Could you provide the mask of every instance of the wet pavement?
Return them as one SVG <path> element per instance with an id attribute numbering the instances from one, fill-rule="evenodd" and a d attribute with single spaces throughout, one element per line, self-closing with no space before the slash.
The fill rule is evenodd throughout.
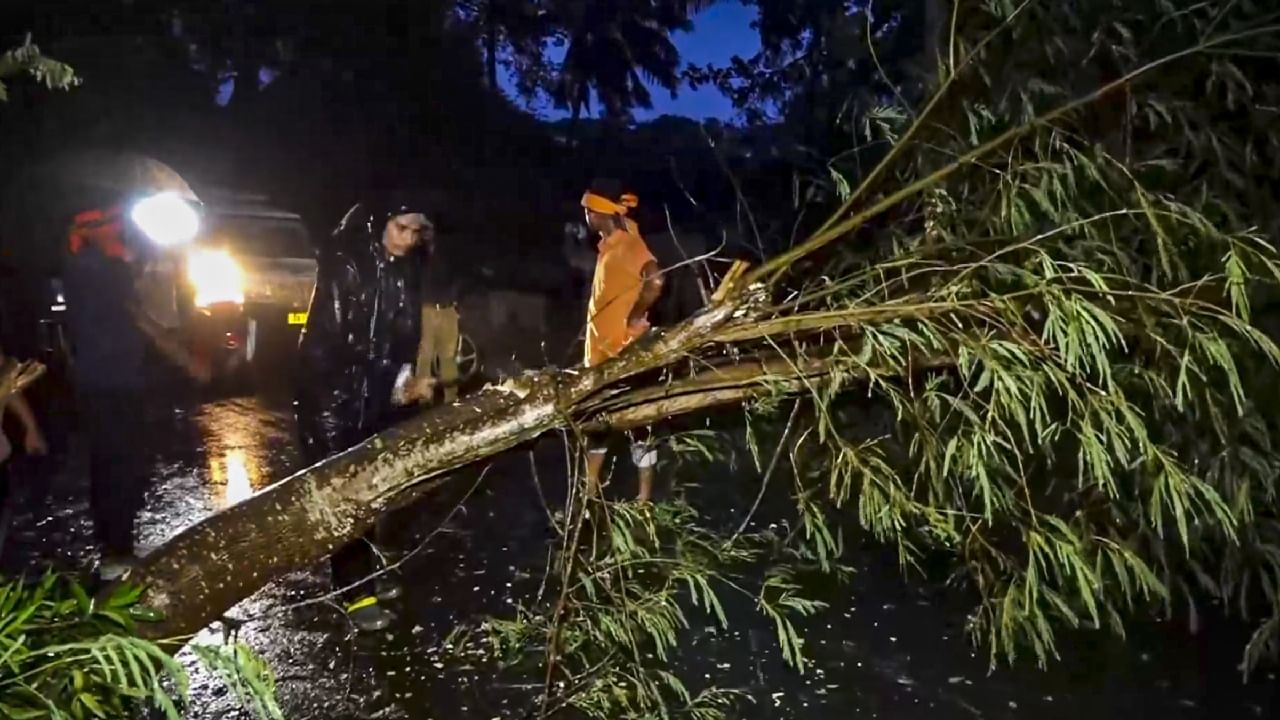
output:
<path id="1" fill-rule="evenodd" d="M 989 674 L 984 651 L 972 648 L 962 630 L 966 607 L 961 599 L 902 580 L 892 557 L 870 548 L 849 557 L 857 572 L 850 586 L 823 596 L 833 607 L 804 624 L 815 665 L 802 676 L 784 666 L 770 625 L 744 607 L 728 606 L 731 628 L 725 631 L 695 612 L 674 668 L 694 691 L 708 684 L 744 689 L 751 697 L 730 718 L 888 718 L 899 720 L 934 718 L 1261 718 L 1278 716 L 1280 690 L 1274 673 L 1264 673 L 1244 687 L 1235 666 L 1243 640 L 1234 628 L 1207 620 L 1195 637 L 1178 627 L 1155 624 L 1135 627 L 1126 642 L 1079 632 L 1061 637 L 1064 658 L 1042 673 L 1030 662 Z M 400 618 L 390 631 L 375 637 L 353 637 L 336 606 L 308 601 L 325 595 L 328 574 L 322 566 L 284 577 L 232 611 L 235 618 L 254 619 L 238 631 L 273 667 L 285 716 L 292 719 L 390 718 L 448 720 L 524 717 L 537 690 L 531 678 L 499 676 L 483 663 L 459 660 L 444 641 L 456 624 L 486 614 L 502 615 L 536 598 L 547 559 L 549 530 L 525 451 L 499 458 L 461 510 L 452 511 L 476 474 L 460 477 L 449 494 L 398 514 L 404 548 L 428 541 L 404 566 L 405 596 L 394 604 Z M 278 397 L 207 401 L 177 397 L 157 402 L 139 427 L 137 438 L 149 449 L 154 478 L 138 528 L 142 547 L 153 547 L 182 528 L 294 470 L 297 464 L 288 403 Z M 1 560 L 8 571 L 46 561 L 64 568 L 84 567 L 92 558 L 85 489 L 73 441 L 66 461 L 50 464 L 51 482 L 24 487 L 18 512 Z M 250 717 L 185 653 L 193 674 L 192 720 Z M 563 495 L 564 455 L 559 440 L 551 437 L 531 451 L 550 502 Z M 196 641 L 216 642 L 222 633 L 211 629 Z"/>

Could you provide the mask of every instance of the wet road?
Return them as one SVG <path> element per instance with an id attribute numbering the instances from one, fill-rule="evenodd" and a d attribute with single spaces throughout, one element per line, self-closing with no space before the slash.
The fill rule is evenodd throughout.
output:
<path id="1" fill-rule="evenodd" d="M 1280 705 L 1274 673 L 1244 688 L 1235 667 L 1241 639 L 1209 622 L 1197 637 L 1159 625 L 1136 628 L 1126 643 L 1084 633 L 1062 637 L 1065 660 L 1040 673 L 1030 664 L 988 675 L 985 654 L 971 648 L 961 630 L 965 607 L 953 598 L 902 582 L 893 560 L 869 549 L 850 558 L 858 572 L 851 587 L 829 598 L 833 608 L 808 623 L 809 648 L 817 666 L 802 676 L 784 667 L 770 626 L 744 608 L 729 608 L 732 629 L 717 632 L 711 620 L 691 613 L 688 640 L 674 665 L 695 692 L 701 683 L 746 689 L 753 699 L 732 717 L 751 718 L 1079 718 L 1275 718 Z M 284 577 L 231 612 L 237 618 L 256 618 L 239 633 L 272 663 L 286 716 L 292 719 L 401 718 L 411 720 L 521 717 L 535 691 L 520 678 L 496 677 L 486 667 L 446 662 L 443 640 L 459 621 L 481 614 L 503 614 L 535 596 L 546 560 L 547 526 L 526 454 L 498 459 L 480 489 L 443 525 L 454 504 L 443 498 L 401 514 L 405 548 L 430 535 L 430 541 L 405 567 L 406 596 L 396 603 L 400 622 L 382 636 L 353 638 L 335 606 L 304 602 L 326 594 L 328 579 L 323 566 Z M 137 438 L 150 450 L 153 482 L 138 529 L 143 547 L 154 546 L 196 520 L 291 472 L 297 464 L 288 405 L 278 398 L 203 402 L 177 398 L 158 403 L 139 425 Z M 26 488 L 2 561 L 9 570 L 43 560 L 74 568 L 90 561 L 87 503 L 73 441 L 69 457 L 47 485 Z M 248 717 L 191 658 L 195 701 L 187 716 L 194 720 Z M 534 451 L 538 474 L 554 497 L 554 478 L 564 478 L 563 452 L 553 437 Z"/>

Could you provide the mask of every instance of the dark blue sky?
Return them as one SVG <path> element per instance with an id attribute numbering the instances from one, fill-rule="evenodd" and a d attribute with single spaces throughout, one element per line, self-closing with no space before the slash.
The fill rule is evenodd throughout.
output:
<path id="1" fill-rule="evenodd" d="M 687 33 L 678 33 L 672 38 L 681 54 L 681 64 L 724 64 L 734 55 L 748 57 L 756 53 L 760 48 L 759 35 L 749 26 L 755 18 L 756 9 L 746 7 L 733 0 L 721 0 L 694 18 L 694 31 Z M 734 112 L 730 101 L 715 88 L 705 87 L 695 92 L 684 86 L 673 100 L 664 89 L 653 88 L 654 109 L 650 110 L 637 110 L 635 114 L 638 120 L 646 120 L 666 114 L 681 115 L 697 119 L 712 117 L 730 119 Z M 544 117 L 558 117 L 566 115 L 547 105 L 535 109 Z"/>

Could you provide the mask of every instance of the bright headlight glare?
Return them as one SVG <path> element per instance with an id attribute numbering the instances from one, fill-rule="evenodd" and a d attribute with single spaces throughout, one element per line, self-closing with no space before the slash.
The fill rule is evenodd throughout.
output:
<path id="1" fill-rule="evenodd" d="M 243 273 L 237 262 L 224 250 L 201 249 L 193 251 L 188 255 L 187 266 L 187 277 L 194 291 L 194 302 L 197 307 L 208 307 L 215 304 L 228 303 L 242 304 L 244 300 L 244 278 Z"/>
<path id="2" fill-rule="evenodd" d="M 200 221 L 198 214 L 191 204 L 175 193 L 166 192 L 150 196 L 136 203 L 131 210 L 130 216 L 134 223 L 156 244 L 167 247 L 190 243 L 198 234 Z"/>

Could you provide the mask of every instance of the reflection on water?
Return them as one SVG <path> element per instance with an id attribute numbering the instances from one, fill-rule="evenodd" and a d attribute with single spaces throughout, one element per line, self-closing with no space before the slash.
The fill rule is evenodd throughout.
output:
<path id="1" fill-rule="evenodd" d="M 204 408 L 199 419 L 207 454 L 210 499 L 214 509 L 220 509 L 239 503 L 273 481 L 271 468 L 281 464 L 272 462 L 272 450 L 279 452 L 282 436 L 289 437 L 280 425 L 288 421 L 275 414 L 263 412 L 252 399 L 211 404 Z"/>
<path id="2" fill-rule="evenodd" d="M 216 488 L 223 487 L 221 506 L 228 506 L 236 504 L 252 495 L 256 484 L 251 479 L 250 467 L 246 459 L 246 454 L 243 449 L 237 448 L 226 451 L 221 461 L 216 456 L 210 457 L 212 479 L 216 494 Z"/>

